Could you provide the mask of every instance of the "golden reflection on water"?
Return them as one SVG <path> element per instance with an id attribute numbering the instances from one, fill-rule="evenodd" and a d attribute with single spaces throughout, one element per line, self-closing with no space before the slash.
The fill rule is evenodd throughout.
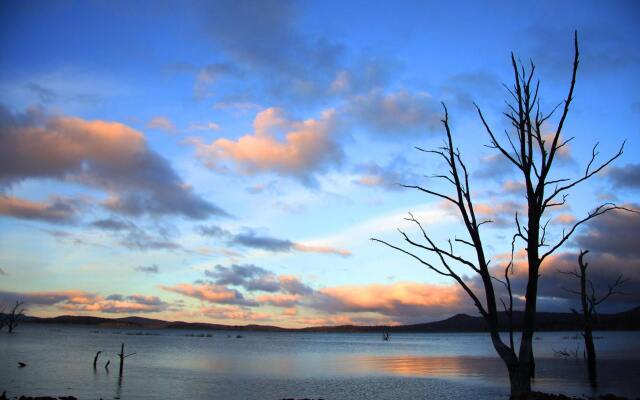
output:
<path id="1" fill-rule="evenodd" d="M 312 355 L 298 355 L 294 354 L 263 357 L 248 357 L 237 354 L 226 354 L 213 357 L 193 357 L 185 368 L 204 370 L 219 374 L 240 375 L 244 374 L 269 376 L 276 375 L 284 377 L 301 376 L 320 376 L 337 374 L 341 376 L 356 375 L 365 376 L 376 375 L 416 377 L 478 377 L 501 376 L 504 368 L 499 359 L 486 357 L 456 357 L 404 355 L 373 355 L 369 354 L 337 355 L 316 354 Z"/>
<path id="2" fill-rule="evenodd" d="M 408 355 L 404 356 L 368 356 L 362 356 L 350 357 L 349 363 L 351 368 L 361 373 L 372 372 L 380 372 L 393 375 L 410 376 L 440 376 L 455 377 L 483 375 L 496 368 L 495 360 L 488 358 L 454 357 L 412 356 Z"/>

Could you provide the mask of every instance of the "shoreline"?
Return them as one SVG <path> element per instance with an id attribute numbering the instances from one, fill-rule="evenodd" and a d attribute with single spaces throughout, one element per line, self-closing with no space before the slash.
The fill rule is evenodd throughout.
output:
<path id="1" fill-rule="evenodd" d="M 633 399 L 616 395 L 609 393 L 595 397 L 585 397 L 569 396 L 562 394 L 540 392 L 534 391 L 525 399 L 519 399 L 522 400 L 633 400 Z M 74 396 L 30 396 L 24 395 L 8 397 L 5 390 L 0 396 L 0 400 L 82 400 Z M 279 400 L 326 400 L 323 398 L 309 398 L 285 397 Z M 119 399 L 119 397 L 114 397 L 114 399 Z M 99 400 L 103 400 L 101 397 Z"/>

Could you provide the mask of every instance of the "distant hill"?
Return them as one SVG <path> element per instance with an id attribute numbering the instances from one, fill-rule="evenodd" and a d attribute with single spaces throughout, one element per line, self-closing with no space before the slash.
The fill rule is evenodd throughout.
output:
<path id="1" fill-rule="evenodd" d="M 43 318 L 31 316 L 24 316 L 23 323 L 82 325 L 108 327 L 152 329 L 178 329 L 235 331 L 306 332 L 405 332 L 409 333 L 448 332 L 481 332 L 486 331 L 486 325 L 483 317 L 458 314 L 444 320 L 418 324 L 394 326 L 366 326 L 352 325 L 309 327 L 298 329 L 294 329 L 265 325 L 230 325 L 176 321 L 166 321 L 155 319 L 139 317 L 109 318 L 65 315 L 51 318 Z M 624 312 L 613 314 L 599 314 L 594 326 L 594 330 L 640 330 L 640 306 Z M 581 324 L 580 317 L 571 313 L 562 313 L 540 312 L 537 316 L 537 331 L 572 331 L 581 330 Z M 518 331 L 522 324 L 523 312 L 514 312 L 514 327 Z M 508 326 L 506 313 L 499 313 L 499 322 L 501 329 L 506 331 Z"/>

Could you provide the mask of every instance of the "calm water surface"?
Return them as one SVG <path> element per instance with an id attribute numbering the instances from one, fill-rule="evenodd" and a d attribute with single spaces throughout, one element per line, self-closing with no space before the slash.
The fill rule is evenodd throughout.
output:
<path id="1" fill-rule="evenodd" d="M 93 327 L 28 325 L 24 324 L 12 335 L 0 333 L 0 391 L 7 390 L 8 395 L 75 395 L 82 399 L 148 399 L 179 397 L 187 399 L 271 399 L 312 397 L 328 399 L 507 399 L 508 388 L 505 368 L 496 357 L 487 334 L 394 334 L 389 342 L 382 341 L 379 334 L 284 333 L 106 329 Z M 538 390 L 580 395 L 596 394 L 587 385 L 580 338 L 574 332 L 538 333 L 535 343 L 538 371 L 534 386 Z M 601 332 L 596 343 L 599 359 L 601 393 L 612 392 L 629 396 L 640 396 L 640 332 Z M 126 353 L 138 353 L 126 359 L 124 376 L 119 380 L 117 354 L 123 341 Z M 578 350 L 580 359 L 564 359 L 554 356 L 554 350 Z M 97 370 L 92 369 L 93 358 L 97 350 L 103 350 Z M 111 360 L 110 372 L 103 368 L 107 360 Z M 26 363 L 28 367 L 17 369 L 18 361 Z M 212 337 L 192 337 L 203 333 Z"/>

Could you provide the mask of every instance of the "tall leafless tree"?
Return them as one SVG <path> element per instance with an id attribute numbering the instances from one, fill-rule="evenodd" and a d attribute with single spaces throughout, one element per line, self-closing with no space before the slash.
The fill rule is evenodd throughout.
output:
<path id="1" fill-rule="evenodd" d="M 558 235 L 555 241 L 551 242 L 547 233 L 548 221 L 542 221 L 551 208 L 565 206 L 569 190 L 586 181 L 623 154 L 624 142 L 614 155 L 598 165 L 594 166 L 598 153 L 596 144 L 583 174 L 575 178 L 556 178 L 552 173 L 558 154 L 573 138 L 565 140 L 561 135 L 572 102 L 579 62 L 578 36 L 576 31 L 574 38 L 575 51 L 571 78 L 567 98 L 546 114 L 540 111 L 539 81 L 534 81 L 535 66 L 532 61 L 528 68 L 511 53 L 511 62 L 515 80 L 513 88 L 506 87 L 511 98 L 504 113 L 513 128 L 505 133 L 505 140 L 499 140 L 480 109 L 476 104 L 479 117 L 490 139 L 490 148 L 494 149 L 520 172 L 526 193 L 527 221 L 515 213 L 515 232 L 512 238 L 512 258 L 499 278 L 490 269 L 480 228 L 491 221 L 478 219 L 474 206 L 468 170 L 451 134 L 447 109 L 445 104 L 442 122 L 446 133 L 445 145 L 434 150 L 416 149 L 440 157 L 448 167 L 447 175 L 434 175 L 451 185 L 453 194 L 415 185 L 401 185 L 444 200 L 454 206 L 464 223 L 468 238 L 450 238 L 446 246 L 437 245 L 420 223 L 411 213 L 407 220 L 415 224 L 422 239 L 415 239 L 399 229 L 405 242 L 410 245 L 409 249 L 375 238 L 371 238 L 411 257 L 436 273 L 455 280 L 471 299 L 486 321 L 494 348 L 506 365 L 510 380 L 511 399 L 526 398 L 531 391 L 531 378 L 534 368 L 532 340 L 535 331 L 538 284 L 541 264 L 567 241 L 580 225 L 611 210 L 627 209 L 612 203 L 600 204 Z M 513 297 L 510 276 L 514 270 L 513 247 L 522 241 L 527 251 L 527 280 L 522 328 L 519 349 L 515 348 L 513 324 L 510 324 L 509 342 L 505 343 L 500 335 L 498 321 L 498 298 L 509 316 L 513 313 Z M 543 132 L 543 126 L 549 124 L 552 116 L 558 109 L 562 111 L 549 139 Z M 480 278 L 481 286 L 478 294 L 469 275 L 456 272 L 458 266 L 466 267 L 468 272 Z M 457 250 L 457 246 L 469 246 L 475 253 L 475 260 L 466 258 Z M 508 300 L 499 297 L 494 287 L 494 281 L 505 284 Z M 436 258 L 425 258 L 425 254 Z"/>
<path id="2" fill-rule="evenodd" d="M 588 250 L 581 250 L 578 259 L 579 268 L 572 271 L 559 271 L 579 279 L 580 290 L 566 289 L 568 291 L 579 296 L 581 303 L 581 312 L 571 309 L 575 314 L 582 316 L 584 330 L 583 335 L 587 357 L 588 374 L 589 380 L 592 386 L 597 386 L 596 352 L 593 338 L 592 325 L 596 311 L 596 307 L 601 304 L 614 294 L 623 294 L 619 289 L 627 280 L 620 274 L 613 283 L 609 283 L 606 293 L 601 295 L 597 295 L 592 281 L 588 277 L 587 271 L 588 263 L 584 261 L 584 257 L 588 252 Z"/>
<path id="3" fill-rule="evenodd" d="M 13 331 L 17 326 L 24 315 L 24 308 L 22 307 L 24 303 L 19 301 L 16 301 L 15 305 L 11 308 L 10 312 L 6 315 L 6 324 L 8 328 L 8 333 L 13 333 Z"/>

